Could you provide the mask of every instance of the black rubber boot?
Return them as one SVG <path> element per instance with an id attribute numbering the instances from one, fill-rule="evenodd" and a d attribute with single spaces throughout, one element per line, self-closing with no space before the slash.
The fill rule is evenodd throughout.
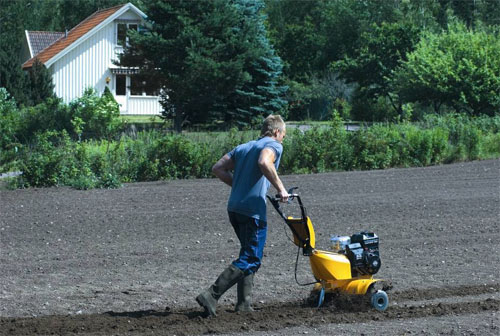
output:
<path id="1" fill-rule="evenodd" d="M 254 273 L 253 273 L 246 276 L 240 280 L 237 284 L 237 297 L 238 301 L 235 307 L 235 311 L 244 312 L 249 312 L 254 311 L 251 305 L 251 301 L 252 291 L 254 280 Z"/>
<path id="2" fill-rule="evenodd" d="M 212 285 L 197 296 L 196 300 L 200 306 L 204 307 L 206 315 L 211 316 L 216 316 L 216 307 L 218 299 L 230 288 L 241 279 L 243 278 L 244 274 L 240 269 L 232 264 L 224 270 L 219 276 L 213 285 Z"/>

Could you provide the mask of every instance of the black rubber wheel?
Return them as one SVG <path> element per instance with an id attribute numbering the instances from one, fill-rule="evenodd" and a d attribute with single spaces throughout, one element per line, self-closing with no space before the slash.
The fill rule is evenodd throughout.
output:
<path id="1" fill-rule="evenodd" d="M 381 290 L 378 290 L 378 291 L 372 294 L 370 300 L 372 307 L 379 311 L 385 311 L 389 305 L 389 301 L 388 296 L 386 292 Z"/>

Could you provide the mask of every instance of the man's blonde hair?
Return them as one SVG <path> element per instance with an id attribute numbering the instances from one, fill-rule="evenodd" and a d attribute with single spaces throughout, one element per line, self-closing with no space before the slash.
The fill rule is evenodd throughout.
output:
<path id="1" fill-rule="evenodd" d="M 282 132 L 285 130 L 285 123 L 280 115 L 269 115 L 264 121 L 264 122 L 261 129 L 261 137 L 270 136 L 274 136 L 274 131 L 277 129 Z"/>

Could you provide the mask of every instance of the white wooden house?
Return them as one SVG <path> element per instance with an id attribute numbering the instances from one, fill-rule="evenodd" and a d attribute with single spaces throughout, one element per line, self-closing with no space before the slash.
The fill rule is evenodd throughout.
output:
<path id="1" fill-rule="evenodd" d="M 24 50 L 23 69 L 29 69 L 37 57 L 51 73 L 57 96 L 61 98 L 67 103 L 81 96 L 86 88 L 92 87 L 98 92 L 103 92 L 107 85 L 114 95 L 116 100 L 120 105 L 120 113 L 124 115 L 154 115 L 162 112 L 157 91 L 142 89 L 144 82 L 136 75 L 137 69 L 123 68 L 118 67 L 112 63 L 123 50 L 123 45 L 127 42 L 126 29 L 137 29 L 147 15 L 130 3 L 106 9 L 97 11 L 66 33 L 38 32 L 26 32 L 26 38 Z"/>

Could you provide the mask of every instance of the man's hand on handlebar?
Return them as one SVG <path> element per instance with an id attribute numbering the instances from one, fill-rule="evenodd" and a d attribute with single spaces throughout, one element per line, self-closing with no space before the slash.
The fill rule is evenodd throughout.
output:
<path id="1" fill-rule="evenodd" d="M 275 197 L 280 199 L 280 202 L 285 203 L 287 202 L 290 196 L 288 192 L 285 190 L 281 190 Z"/>

